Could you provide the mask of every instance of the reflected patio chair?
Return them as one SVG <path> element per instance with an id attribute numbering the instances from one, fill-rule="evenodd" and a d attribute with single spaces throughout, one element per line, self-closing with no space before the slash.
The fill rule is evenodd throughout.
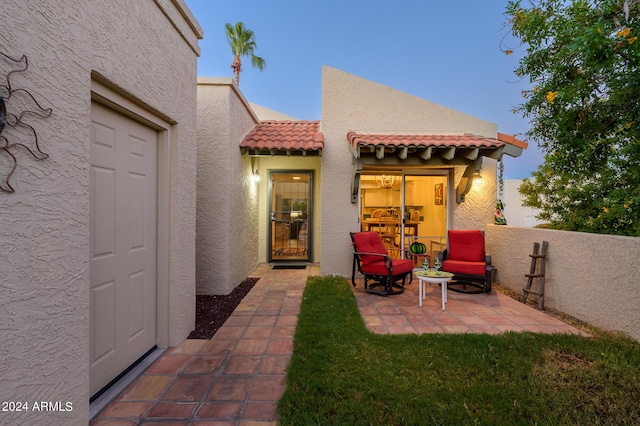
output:
<path id="1" fill-rule="evenodd" d="M 387 209 L 382 211 L 381 219 L 384 223 L 384 226 L 381 227 L 380 235 L 383 243 L 387 249 L 393 249 L 399 246 L 396 240 L 398 236 L 398 229 L 400 225 L 400 221 L 399 214 L 395 209 Z M 394 250 L 393 255 L 397 254 Z"/>
<path id="2" fill-rule="evenodd" d="M 404 229 L 405 245 L 411 244 L 409 242 L 415 240 L 418 235 L 418 225 L 420 221 L 420 211 L 415 209 L 411 209 L 406 220 Z"/>
<path id="3" fill-rule="evenodd" d="M 454 274 L 453 280 L 448 285 L 448 290 L 464 293 L 490 293 L 492 286 L 492 273 L 491 256 L 485 253 L 485 244 L 484 233 L 480 230 L 448 230 L 448 246 L 441 254 L 442 270 Z"/>
<path id="4" fill-rule="evenodd" d="M 373 211 L 370 216 L 373 219 L 380 219 L 382 215 L 385 210 L 383 209 L 377 209 Z"/>
<path id="5" fill-rule="evenodd" d="M 359 232 L 350 234 L 354 251 L 352 273 L 352 285 L 356 288 L 355 276 L 356 270 L 364 276 L 364 287 L 366 291 L 381 295 L 393 295 L 403 293 L 405 284 L 412 282 L 413 259 L 393 259 L 383 244 L 379 234 L 375 232 Z"/>

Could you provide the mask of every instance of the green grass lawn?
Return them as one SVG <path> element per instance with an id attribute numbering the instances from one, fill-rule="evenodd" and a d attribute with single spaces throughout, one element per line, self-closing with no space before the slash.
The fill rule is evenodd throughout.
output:
<path id="1" fill-rule="evenodd" d="M 288 370 L 287 389 L 279 403 L 278 411 L 282 425 L 412 425 L 441 424 L 465 425 L 476 424 L 497 425 L 526 424 L 555 425 L 640 424 L 640 345 L 632 340 L 603 333 L 590 338 L 572 335 L 552 335 L 512 332 L 500 335 L 470 334 L 378 335 L 367 330 L 359 313 L 354 296 L 346 279 L 338 277 L 310 277 L 304 292 L 301 311 L 294 339 L 294 353 Z"/>

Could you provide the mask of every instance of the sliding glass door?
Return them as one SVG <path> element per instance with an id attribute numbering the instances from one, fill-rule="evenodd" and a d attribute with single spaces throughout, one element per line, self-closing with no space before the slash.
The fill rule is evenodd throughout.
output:
<path id="1" fill-rule="evenodd" d="M 448 171 L 442 170 L 400 172 L 379 171 L 362 175 L 360 183 L 361 193 L 361 230 L 379 232 L 383 242 L 393 257 L 404 257 L 403 252 L 416 242 L 424 245 L 424 250 L 431 262 L 446 247 Z"/>

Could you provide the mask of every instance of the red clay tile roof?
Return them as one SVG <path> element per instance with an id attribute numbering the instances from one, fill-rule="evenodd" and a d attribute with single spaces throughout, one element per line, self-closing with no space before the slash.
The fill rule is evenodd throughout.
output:
<path id="1" fill-rule="evenodd" d="M 503 146 L 504 142 L 494 139 L 469 134 L 449 135 L 418 134 L 414 135 L 392 134 L 358 134 L 354 132 L 348 132 L 347 137 L 353 147 L 376 147 L 380 145 L 387 147 L 426 147 L 430 146 L 439 148 L 462 147 L 466 148 L 475 147 L 489 147 L 493 148 Z"/>
<path id="2" fill-rule="evenodd" d="M 526 149 L 528 147 L 528 143 L 524 141 L 515 138 L 515 136 L 509 135 L 502 133 L 498 132 L 498 140 L 502 141 L 515 146 L 522 149 Z"/>
<path id="3" fill-rule="evenodd" d="M 463 151 L 466 158 L 473 159 L 479 156 L 485 156 L 497 159 L 501 157 L 507 144 L 515 146 L 520 150 L 526 148 L 527 144 L 510 136 L 499 133 L 497 138 L 491 138 L 469 134 L 372 134 L 349 132 L 346 137 L 350 144 L 355 157 L 358 158 L 362 155 L 375 154 L 380 160 L 385 154 L 395 153 L 401 158 L 405 158 L 409 155 L 414 154 L 418 155 L 425 160 L 438 156 L 451 161 L 457 149 Z"/>
<path id="4" fill-rule="evenodd" d="M 240 145 L 242 153 L 262 154 L 313 155 L 320 155 L 324 145 L 324 135 L 319 131 L 320 121 L 263 121 L 258 124 L 243 140 Z"/>

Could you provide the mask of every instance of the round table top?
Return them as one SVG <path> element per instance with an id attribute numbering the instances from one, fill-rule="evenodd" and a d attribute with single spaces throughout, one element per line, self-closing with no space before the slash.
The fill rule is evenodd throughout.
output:
<path id="1" fill-rule="evenodd" d="M 418 279 L 422 279 L 427 281 L 436 282 L 443 282 L 451 280 L 453 278 L 454 274 L 448 272 L 432 270 L 427 270 L 420 268 L 416 268 L 418 269 L 414 269 L 414 274 Z"/>

